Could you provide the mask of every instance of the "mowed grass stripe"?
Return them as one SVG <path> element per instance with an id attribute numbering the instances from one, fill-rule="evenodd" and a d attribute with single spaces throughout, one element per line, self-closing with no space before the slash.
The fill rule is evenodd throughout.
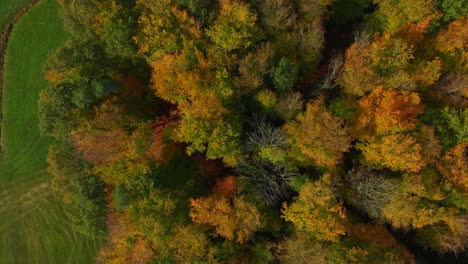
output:
<path id="1" fill-rule="evenodd" d="M 42 71 L 42 65 L 50 51 L 60 45 L 65 39 L 61 23 L 58 17 L 56 4 L 51 1 L 44 1 L 22 18 L 15 26 L 8 45 L 5 72 L 5 78 L 3 96 L 4 100 L 3 104 L 3 139 L 4 155 L 3 160 L 4 168 L 1 178 L 14 179 L 21 177 L 27 177 L 45 166 L 44 158 L 47 152 L 48 140 L 40 136 L 37 126 L 38 121 L 37 112 L 39 91 L 46 85 Z M 35 13 L 39 17 L 34 17 Z"/>
<path id="2" fill-rule="evenodd" d="M 26 5 L 31 0 L 0 0 L 0 26 L 7 20 L 13 16 L 16 12 L 17 11 Z"/>
<path id="3" fill-rule="evenodd" d="M 45 173 L 47 149 L 52 139 L 41 137 L 38 130 L 37 105 L 39 92 L 47 85 L 43 78 L 42 66 L 49 52 L 62 44 L 66 39 L 58 12 L 58 5 L 55 0 L 43 0 L 26 14 L 15 26 L 8 46 L 5 73 L 4 100 L 3 110 L 4 111 L 3 134 L 4 155 L 0 161 L 0 264 L 21 263 L 48 263 L 94 263 L 101 241 L 90 241 L 71 229 L 70 216 L 77 213 L 72 209 L 64 207 L 53 195 L 49 187 L 50 177 Z M 5 0 L 0 0 L 0 10 Z"/>

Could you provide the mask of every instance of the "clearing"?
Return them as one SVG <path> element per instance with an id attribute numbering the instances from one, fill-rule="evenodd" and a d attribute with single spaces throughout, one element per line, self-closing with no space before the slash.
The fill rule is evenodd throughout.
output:
<path id="1" fill-rule="evenodd" d="M 0 161 L 0 263 L 94 263 L 101 241 L 90 241 L 70 228 L 70 215 L 74 213 L 72 209 L 66 208 L 53 196 L 49 187 L 50 176 L 45 173 L 47 149 L 52 140 L 40 136 L 38 129 L 37 104 L 39 91 L 46 86 L 43 76 L 42 66 L 49 52 L 62 44 L 67 39 L 58 12 L 58 3 L 54 0 L 43 0 L 22 17 L 14 27 L 8 46 L 4 78 L 3 105 L 3 130 L 2 134 L 4 153 Z M 0 21 L 12 14 L 28 1 L 22 0 L 0 0 Z"/>

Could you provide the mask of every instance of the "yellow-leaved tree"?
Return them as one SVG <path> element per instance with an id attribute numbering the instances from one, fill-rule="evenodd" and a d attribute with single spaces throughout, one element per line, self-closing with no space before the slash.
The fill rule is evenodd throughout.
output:
<path id="1" fill-rule="evenodd" d="M 305 113 L 300 114 L 295 120 L 288 123 L 284 126 L 289 137 L 291 146 L 292 146 L 290 153 L 296 159 L 301 162 L 308 163 L 312 163 L 318 166 L 334 166 L 340 161 L 342 154 L 348 150 L 352 139 L 348 133 L 346 126 L 340 118 L 333 115 L 325 106 L 324 98 L 320 97 L 319 99 L 307 104 Z"/>
<path id="2" fill-rule="evenodd" d="M 399 171 L 417 172 L 424 167 L 427 163 L 423 156 L 421 146 L 411 135 L 396 133 L 387 135 L 374 137 L 370 140 L 363 143 L 360 143 L 356 146 L 362 151 L 367 164 L 377 167 L 384 167 Z"/>
<path id="3" fill-rule="evenodd" d="M 219 16 L 212 26 L 208 30 L 206 34 L 214 43 L 216 47 L 228 52 L 236 50 L 241 50 L 249 47 L 254 44 L 258 31 L 256 24 L 257 19 L 255 14 L 251 12 L 249 7 L 246 3 L 239 1 L 229 1 L 225 0 L 221 2 L 221 8 Z"/>
<path id="4" fill-rule="evenodd" d="M 336 199 L 332 185 L 332 180 L 329 174 L 324 174 L 321 179 L 314 182 L 307 181 L 302 187 L 299 192 L 299 196 L 291 204 L 283 203 L 282 216 L 286 221 L 292 222 L 296 229 L 300 231 L 306 231 L 318 240 L 335 242 L 339 240 L 340 236 L 345 234 L 345 228 L 344 221 L 346 217 L 342 203 Z"/>

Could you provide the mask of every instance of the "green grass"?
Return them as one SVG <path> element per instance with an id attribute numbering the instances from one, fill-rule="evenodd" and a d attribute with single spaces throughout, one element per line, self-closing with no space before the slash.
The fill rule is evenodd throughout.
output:
<path id="1" fill-rule="evenodd" d="M 27 4 L 30 0 L 0 0 L 0 26 L 7 20 L 11 18 L 16 12 L 17 11 Z"/>
<path id="2" fill-rule="evenodd" d="M 73 231 L 70 226 L 70 214 L 74 213 L 72 209 L 66 208 L 54 198 L 49 187 L 50 177 L 45 173 L 47 149 L 52 140 L 40 136 L 38 129 L 37 106 L 38 94 L 46 84 L 43 78 L 42 66 L 49 52 L 59 46 L 66 38 L 58 13 L 58 5 L 55 0 L 43 0 L 26 14 L 15 26 L 8 45 L 3 96 L 4 100 L 3 140 L 4 154 L 0 161 L 0 264 L 15 263 L 94 263 L 100 241 L 90 241 Z M 0 0 L 0 10 L 4 11 L 4 3 L 13 1 Z"/>

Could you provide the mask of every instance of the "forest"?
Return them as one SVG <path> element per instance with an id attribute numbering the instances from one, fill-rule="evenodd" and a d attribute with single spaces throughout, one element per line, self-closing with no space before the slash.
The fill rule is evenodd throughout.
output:
<path id="1" fill-rule="evenodd" d="M 49 55 L 43 69 L 47 85 L 39 95 L 39 128 L 43 136 L 54 137 L 46 158 L 54 192 L 66 205 L 78 208 L 79 212 L 72 220 L 73 228 L 91 239 L 100 238 L 106 240 L 97 256 L 97 263 L 393 263 L 467 263 L 468 225 L 468 2 L 459 0 L 59 0 L 68 41 Z"/>

